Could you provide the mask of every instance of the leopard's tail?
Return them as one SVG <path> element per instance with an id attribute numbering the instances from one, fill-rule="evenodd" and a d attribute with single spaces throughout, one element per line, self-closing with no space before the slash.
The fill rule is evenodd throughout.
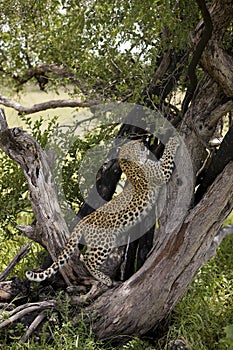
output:
<path id="1" fill-rule="evenodd" d="M 80 236 L 76 234 L 74 240 L 74 236 L 73 233 L 67 243 L 66 247 L 58 257 L 56 261 L 54 261 L 50 267 L 43 271 L 39 272 L 28 271 L 26 272 L 26 276 L 29 280 L 37 282 L 40 282 L 45 280 L 56 274 L 59 269 L 66 264 L 71 257 L 74 253 L 77 247 L 79 240 Z"/>

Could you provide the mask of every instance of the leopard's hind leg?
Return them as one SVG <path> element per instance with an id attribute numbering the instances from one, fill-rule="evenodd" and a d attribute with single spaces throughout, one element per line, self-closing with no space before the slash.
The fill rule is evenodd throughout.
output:
<path id="1" fill-rule="evenodd" d="M 82 255 L 82 259 L 91 275 L 96 279 L 106 285 L 110 287 L 112 285 L 112 281 L 110 277 L 105 274 L 101 271 L 99 269 L 103 263 L 111 253 L 111 248 L 97 247 L 88 247 L 87 251 L 83 257 Z"/>

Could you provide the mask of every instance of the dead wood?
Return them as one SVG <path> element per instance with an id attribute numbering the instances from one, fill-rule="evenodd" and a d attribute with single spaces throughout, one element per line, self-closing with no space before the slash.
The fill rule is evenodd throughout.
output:
<path id="1" fill-rule="evenodd" d="M 0 282 L 4 280 L 11 272 L 14 268 L 19 262 L 19 261 L 23 259 L 25 255 L 29 252 L 31 245 L 31 243 L 29 243 L 20 249 L 20 250 L 7 267 L 0 275 Z"/>
<path id="2" fill-rule="evenodd" d="M 36 316 L 34 320 L 29 327 L 23 336 L 21 337 L 20 342 L 21 343 L 25 343 L 29 338 L 32 334 L 37 328 L 44 320 L 46 317 L 46 312 L 43 310 Z"/>
<path id="3" fill-rule="evenodd" d="M 49 301 L 45 301 L 36 303 L 30 303 L 22 305 L 18 307 L 11 311 L 7 311 L 7 314 L 8 318 L 0 323 L 0 329 L 6 327 L 19 320 L 23 318 L 25 315 L 30 314 L 36 311 L 36 312 L 40 312 L 41 310 L 50 309 L 55 307 L 57 303 L 54 299 Z"/>

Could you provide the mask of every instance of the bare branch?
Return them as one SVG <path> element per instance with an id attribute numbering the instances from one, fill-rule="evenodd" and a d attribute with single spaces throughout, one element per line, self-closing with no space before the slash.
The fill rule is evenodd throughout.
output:
<path id="1" fill-rule="evenodd" d="M 43 311 L 39 313 L 39 314 L 34 320 L 29 327 L 26 332 L 22 337 L 20 340 L 20 343 L 24 343 L 28 340 L 31 335 L 40 324 L 46 317 L 46 313 L 43 309 Z"/>
<path id="2" fill-rule="evenodd" d="M 50 79 L 54 77 L 56 79 L 57 77 L 62 78 L 68 80 L 74 84 L 80 86 L 80 90 L 85 89 L 85 82 L 82 82 L 81 79 L 78 79 L 73 71 L 67 67 L 60 65 L 42 63 L 36 66 L 32 66 L 32 65 L 27 52 L 24 52 L 27 63 L 29 68 L 21 74 L 12 74 L 11 72 L 5 71 L 1 66 L 0 70 L 6 74 L 10 76 L 17 82 L 17 86 L 20 86 L 26 83 L 31 79 L 35 78 L 39 84 L 41 90 L 44 90 L 46 85 Z M 5 57 L 6 62 L 7 61 L 7 57 L 5 53 L 1 50 Z"/>
<path id="3" fill-rule="evenodd" d="M 230 113 L 233 109 L 233 101 L 232 99 L 217 107 L 211 112 L 209 117 L 210 121 L 209 123 L 209 127 L 214 126 L 215 126 L 220 119 L 228 113 Z"/>
<path id="4" fill-rule="evenodd" d="M 4 106 L 12 108 L 18 111 L 19 115 L 26 114 L 31 114 L 43 111 L 48 109 L 52 109 L 68 107 L 73 107 L 71 108 L 77 107 L 82 108 L 95 106 L 101 102 L 96 100 L 91 101 L 69 100 L 70 99 L 64 100 L 52 100 L 45 102 L 33 105 L 34 106 L 27 107 L 23 106 L 19 103 L 1 94 L 0 95 L 0 104 L 4 105 Z"/>
<path id="5" fill-rule="evenodd" d="M 29 313 L 36 311 L 44 310 L 45 309 L 49 309 L 55 307 L 56 303 L 56 301 L 55 300 L 51 300 L 49 301 L 45 301 L 37 303 L 29 303 L 18 307 L 12 311 L 6 313 L 11 316 L 6 319 L 6 320 L 0 323 L 0 329 L 5 327 L 11 324 Z"/>
<path id="6" fill-rule="evenodd" d="M 19 261 L 29 252 L 31 245 L 31 243 L 29 243 L 20 249 L 20 250 L 10 263 L 2 274 L 0 274 L 0 281 L 2 281 L 8 276 Z"/>

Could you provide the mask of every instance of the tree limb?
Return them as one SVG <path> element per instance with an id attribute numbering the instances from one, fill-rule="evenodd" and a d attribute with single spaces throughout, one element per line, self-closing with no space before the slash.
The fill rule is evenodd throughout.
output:
<path id="1" fill-rule="evenodd" d="M 227 53 L 223 46 L 222 39 L 227 27 L 233 18 L 233 8 L 231 0 L 215 0 L 210 10 L 211 18 L 213 25 L 213 29 L 212 36 L 207 45 L 203 53 L 200 61 L 202 66 L 208 73 L 213 79 L 214 81 L 218 82 L 227 96 L 233 98 L 233 57 Z M 202 20 L 196 28 L 195 35 L 192 39 L 194 44 L 198 42 L 200 37 L 202 34 Z"/>
<path id="2" fill-rule="evenodd" d="M 25 304 L 14 309 L 14 310 L 6 313 L 11 316 L 4 320 L 6 321 L 0 322 L 0 329 L 5 327 L 20 319 L 29 313 L 36 311 L 42 310 L 55 307 L 57 303 L 55 300 L 49 300 L 51 301 L 46 301 L 35 303 L 31 303 Z"/>
<path id="3" fill-rule="evenodd" d="M 61 77 L 67 79 L 71 82 L 76 85 L 81 85 L 80 81 L 76 78 L 75 74 L 69 69 L 66 67 L 62 65 L 49 64 L 43 63 L 33 67 L 30 60 L 27 52 L 24 52 L 25 58 L 28 64 L 28 68 L 24 73 L 20 75 L 12 74 L 0 68 L 5 74 L 11 75 L 13 79 L 17 82 L 17 86 L 23 85 L 33 78 L 35 78 L 38 82 L 41 89 L 42 90 L 44 90 L 45 86 L 48 82 L 48 76 L 52 74 L 53 76 L 57 77 Z"/>
<path id="4" fill-rule="evenodd" d="M 221 118 L 225 116 L 233 110 L 233 99 L 231 99 L 226 102 L 222 104 L 217 107 L 210 113 L 209 118 L 209 127 L 215 126 Z"/>
<path id="5" fill-rule="evenodd" d="M 99 104 L 99 101 L 95 100 L 91 101 L 69 100 L 52 100 L 33 105 L 34 106 L 27 107 L 23 106 L 19 103 L 1 94 L 0 95 L 0 104 L 14 109 L 19 112 L 18 113 L 19 115 L 26 114 L 31 114 L 43 111 L 48 109 L 52 109 L 68 107 L 82 107 L 82 108 L 95 106 L 95 105 Z"/>

